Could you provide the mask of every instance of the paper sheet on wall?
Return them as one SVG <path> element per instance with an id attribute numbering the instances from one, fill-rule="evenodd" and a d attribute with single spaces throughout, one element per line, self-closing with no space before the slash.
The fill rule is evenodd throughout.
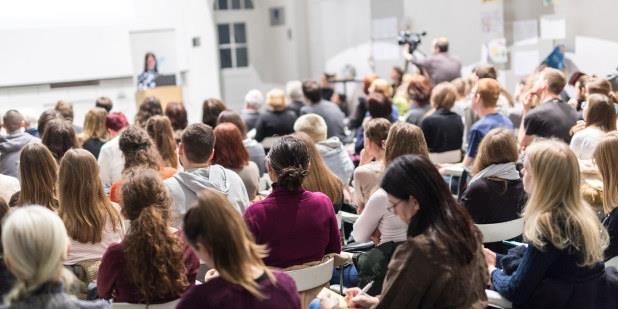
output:
<path id="1" fill-rule="evenodd" d="M 553 16 L 549 15 L 545 15 L 540 18 L 540 30 L 542 39 L 557 40 L 566 38 L 566 22 L 564 18 L 560 18 Z"/>
<path id="2" fill-rule="evenodd" d="M 507 63 L 508 59 L 507 54 L 506 38 L 499 38 L 491 40 L 487 43 L 488 49 L 488 57 L 490 62 L 494 64 L 502 64 Z"/>
<path id="3" fill-rule="evenodd" d="M 502 8 L 498 6 L 493 7 L 489 7 L 484 10 L 480 12 L 481 22 L 481 31 L 485 39 L 500 37 L 503 37 L 504 29 L 504 21 Z"/>
<path id="4" fill-rule="evenodd" d="M 390 17 L 386 18 L 372 19 L 372 39 L 377 40 L 388 39 L 396 37 L 398 34 L 397 17 Z"/>
<path id="5" fill-rule="evenodd" d="M 511 63 L 513 72 L 517 76 L 524 76 L 533 73 L 535 69 L 536 69 L 540 62 L 540 54 L 538 50 L 528 50 L 524 51 L 512 51 L 512 61 Z"/>
<path id="6" fill-rule="evenodd" d="M 513 22 L 513 40 L 514 44 L 519 46 L 524 45 L 532 45 L 537 44 L 538 40 L 538 22 L 535 18 L 530 20 L 522 20 Z"/>

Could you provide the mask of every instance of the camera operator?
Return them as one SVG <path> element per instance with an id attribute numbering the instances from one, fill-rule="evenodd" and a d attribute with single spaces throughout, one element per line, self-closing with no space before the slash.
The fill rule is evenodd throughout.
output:
<path id="1" fill-rule="evenodd" d="M 427 73 L 431 78 L 433 86 L 445 81 L 449 82 L 461 76 L 461 62 L 457 59 L 449 55 L 448 51 L 449 47 L 448 39 L 444 37 L 441 37 L 434 40 L 432 46 L 433 50 L 431 55 L 423 59 L 416 59 L 410 55 L 405 55 L 411 58 L 411 62 Z"/>

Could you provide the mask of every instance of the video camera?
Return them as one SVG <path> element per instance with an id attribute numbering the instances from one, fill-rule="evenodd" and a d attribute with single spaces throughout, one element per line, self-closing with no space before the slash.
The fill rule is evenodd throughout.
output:
<path id="1" fill-rule="evenodd" d="M 404 45 L 408 44 L 409 53 L 412 54 L 418 47 L 421 43 L 421 38 L 427 34 L 425 31 L 418 33 L 413 33 L 409 31 L 400 31 L 398 37 L 398 44 L 400 45 Z"/>

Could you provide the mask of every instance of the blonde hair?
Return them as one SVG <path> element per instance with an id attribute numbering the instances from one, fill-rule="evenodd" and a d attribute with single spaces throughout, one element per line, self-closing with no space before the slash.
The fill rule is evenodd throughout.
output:
<path id="1" fill-rule="evenodd" d="M 384 79 L 379 78 L 372 81 L 368 89 L 369 93 L 375 93 L 373 92 L 381 93 L 385 96 L 391 98 L 393 93 L 393 89 L 390 83 Z"/>
<path id="2" fill-rule="evenodd" d="M 605 213 L 610 213 L 614 208 L 618 207 L 618 168 L 616 168 L 616 162 L 618 162 L 618 131 L 614 131 L 607 134 L 597 145 L 594 151 L 593 156 L 603 180 L 603 208 Z"/>
<path id="3" fill-rule="evenodd" d="M 435 86 L 433 89 L 430 101 L 431 101 L 431 106 L 436 109 L 440 108 L 444 108 L 448 110 L 452 108 L 454 104 L 457 99 L 457 89 L 454 85 L 449 82 L 442 82 Z"/>
<path id="4" fill-rule="evenodd" d="M 67 151 L 60 164 L 59 178 L 58 185 L 60 205 L 58 209 L 58 214 L 62 219 L 71 238 L 81 243 L 99 243 L 102 239 L 103 230 L 107 224 L 111 224 L 114 231 L 121 229 L 121 218 L 117 210 L 113 208 L 109 199 L 104 193 L 99 174 L 99 170 L 97 162 L 93 155 L 84 149 L 72 149 Z"/>
<path id="5" fill-rule="evenodd" d="M 16 277 L 17 281 L 13 288 L 4 298 L 4 304 L 9 305 L 13 301 L 26 297 L 48 281 L 61 281 L 67 284 L 71 282 L 73 277 L 69 271 L 64 268 L 63 262 L 66 258 L 66 254 L 69 241 L 64 224 L 54 212 L 42 206 L 29 206 L 13 209 L 2 225 L 2 244 L 4 251 L 4 258 L 8 261 L 7 266 L 11 272 Z"/>
<path id="6" fill-rule="evenodd" d="M 491 165 L 512 162 L 516 162 L 518 158 L 518 150 L 516 138 L 511 130 L 504 128 L 495 128 L 490 131 L 483 137 L 478 149 L 478 153 L 474 160 L 474 164 L 471 169 L 470 174 L 474 175 Z"/>
<path id="7" fill-rule="evenodd" d="M 109 137 L 106 125 L 106 120 L 107 112 L 104 108 L 96 107 L 87 112 L 85 116 L 83 132 L 78 136 L 79 141 L 80 145 L 90 138 L 94 138 L 105 141 Z"/>
<path id="8" fill-rule="evenodd" d="M 476 90 L 476 94 L 480 96 L 482 106 L 486 108 L 496 107 L 501 91 L 500 84 L 496 80 L 489 78 L 481 78 L 477 83 Z"/>
<path id="9" fill-rule="evenodd" d="M 428 147 L 422 131 L 418 126 L 404 122 L 397 122 L 391 126 L 385 142 L 385 156 L 384 160 L 385 166 L 401 155 L 412 154 L 422 155 L 429 158 Z"/>
<path id="10" fill-rule="evenodd" d="M 580 172 L 577 158 L 567 145 L 561 142 L 552 140 L 546 140 L 532 144 L 526 151 L 526 158 L 528 165 L 524 167 L 533 180 L 533 187 L 523 213 L 524 221 L 523 237 L 537 248 L 543 248 L 548 242 L 559 250 L 570 248 L 577 250 L 582 256 L 581 266 L 589 266 L 604 260 L 604 250 L 608 243 L 608 235 L 590 206 L 584 202 L 580 189 Z M 555 175 L 559 170 L 560 176 Z"/>
<path id="11" fill-rule="evenodd" d="M 287 106 L 287 99 L 284 91 L 280 89 L 276 88 L 269 91 L 266 96 L 266 103 L 275 111 L 284 111 Z"/>
<path id="12" fill-rule="evenodd" d="M 302 132 L 306 134 L 311 138 L 314 143 L 317 143 L 326 139 L 327 137 L 327 125 L 324 119 L 318 114 L 311 113 L 300 116 L 295 122 L 294 125 L 294 132 Z"/>

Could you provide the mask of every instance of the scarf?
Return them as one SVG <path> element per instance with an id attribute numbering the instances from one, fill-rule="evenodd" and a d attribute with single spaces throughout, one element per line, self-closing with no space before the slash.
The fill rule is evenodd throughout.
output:
<path id="1" fill-rule="evenodd" d="M 516 180 L 521 178 L 517 170 L 514 162 L 508 162 L 510 163 L 494 164 L 487 167 L 476 174 L 472 178 L 468 183 L 468 186 L 474 182 L 483 178 L 494 177 L 509 180 Z"/>

